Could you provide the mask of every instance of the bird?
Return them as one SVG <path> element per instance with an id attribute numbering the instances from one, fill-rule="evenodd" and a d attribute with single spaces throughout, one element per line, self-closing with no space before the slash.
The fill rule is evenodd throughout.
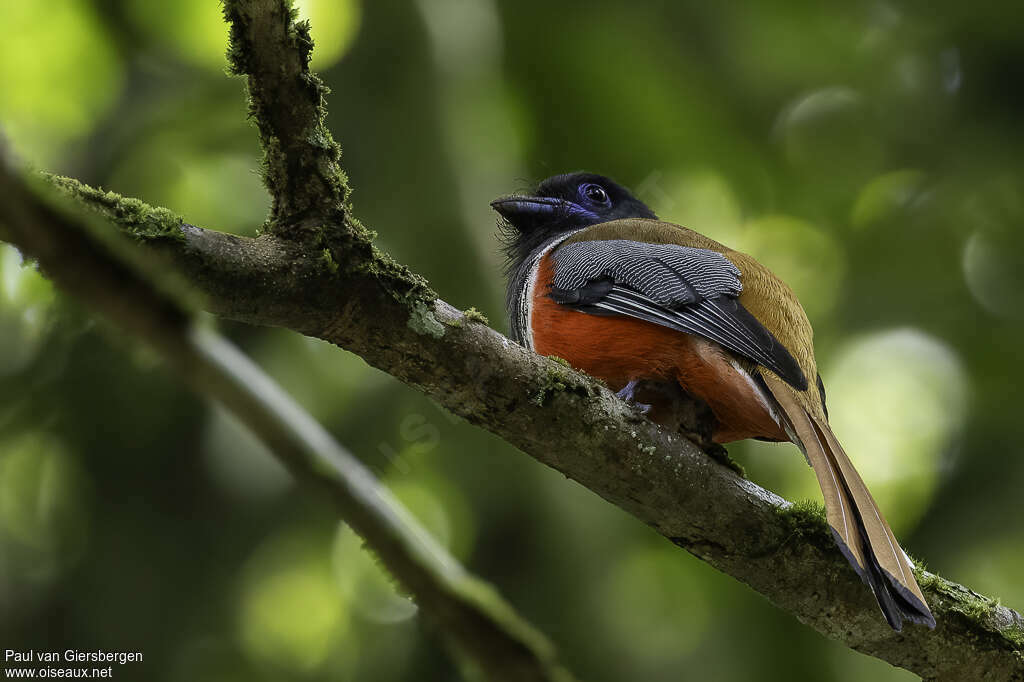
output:
<path id="1" fill-rule="evenodd" d="M 622 398 L 647 411 L 664 412 L 664 402 L 674 400 L 672 391 L 651 394 L 651 403 L 639 403 L 639 389 L 648 384 L 671 387 L 706 404 L 713 417 L 711 441 L 720 444 L 751 438 L 796 444 L 814 470 L 823 495 L 827 522 L 841 552 L 873 593 L 888 624 L 899 632 L 906 621 L 934 628 L 936 623 L 914 575 L 912 564 L 828 423 L 825 388 L 815 362 L 812 326 L 791 288 L 757 260 L 685 227 L 660 220 L 652 210 L 623 186 L 597 173 L 577 172 L 550 177 L 528 192 L 501 197 L 491 202 L 504 238 L 507 259 L 507 306 L 512 336 L 518 343 L 540 354 L 560 357 L 577 369 L 602 380 Z"/>

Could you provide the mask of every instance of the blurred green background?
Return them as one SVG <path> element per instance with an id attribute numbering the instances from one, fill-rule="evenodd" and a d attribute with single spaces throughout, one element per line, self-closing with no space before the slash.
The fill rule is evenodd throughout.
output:
<path id="1" fill-rule="evenodd" d="M 1024 101 L 1020 3 L 748 2 L 469 0 L 303 0 L 297 4 L 314 25 L 315 65 L 330 86 L 330 126 L 342 146 L 358 215 L 381 234 L 380 245 L 429 279 L 447 301 L 478 308 L 505 331 L 499 254 L 489 200 L 553 174 L 582 169 L 605 173 L 634 188 L 660 215 L 752 253 L 793 285 L 811 317 L 834 425 L 909 551 L 945 576 L 1024 608 L 1022 333 L 1024 329 Z M 458 675 L 416 613 L 328 508 L 308 498 L 231 418 L 187 392 L 151 354 L 106 332 L 0 244 L 0 648 L 140 650 L 147 662 L 114 672 L 124 680 L 452 680 Z M 914 676 L 825 640 L 738 583 L 680 551 L 629 516 L 342 351 L 287 331 L 220 325 L 387 482 L 460 559 L 489 580 L 559 645 L 571 666 L 587 680 L 910 680 Z M 242 81 L 225 76 L 226 31 L 215 0 L 33 0 L 3 3 L 0 49 L 0 122 L 15 152 L 34 165 L 170 207 L 195 224 L 252 235 L 269 206 L 257 172 L 259 149 L 246 113 Z M 792 499 L 819 497 L 813 474 L 792 446 L 745 444 L 730 447 L 754 480 Z"/>

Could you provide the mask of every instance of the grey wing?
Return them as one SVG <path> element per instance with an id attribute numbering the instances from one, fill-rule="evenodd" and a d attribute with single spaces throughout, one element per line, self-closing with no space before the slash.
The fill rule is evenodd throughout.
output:
<path id="1" fill-rule="evenodd" d="M 793 356 L 737 299 L 742 290 L 739 269 L 721 253 L 673 244 L 655 244 L 625 240 L 571 242 L 554 251 L 555 272 L 550 297 L 558 303 L 589 314 L 628 316 L 706 338 L 773 371 L 788 383 L 802 391 L 807 388 L 807 379 Z"/>

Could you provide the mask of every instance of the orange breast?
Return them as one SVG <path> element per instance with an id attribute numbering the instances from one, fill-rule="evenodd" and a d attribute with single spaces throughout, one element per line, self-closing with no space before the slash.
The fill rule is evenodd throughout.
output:
<path id="1" fill-rule="evenodd" d="M 540 262 L 532 303 L 531 326 L 534 349 L 542 355 L 554 355 L 565 359 L 576 368 L 603 380 L 614 390 L 619 390 L 633 379 L 677 382 L 684 390 L 706 402 L 714 413 L 718 424 L 713 436 L 715 441 L 721 443 L 754 437 L 789 440 L 773 418 L 747 376 L 732 363 L 729 353 L 716 343 L 634 318 L 590 315 L 556 304 L 547 295 L 553 280 L 553 261 L 549 253 Z"/>

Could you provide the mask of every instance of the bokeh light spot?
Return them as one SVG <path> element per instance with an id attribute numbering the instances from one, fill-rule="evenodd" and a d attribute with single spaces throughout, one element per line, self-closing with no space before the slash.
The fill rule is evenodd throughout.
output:
<path id="1" fill-rule="evenodd" d="M 228 65 L 225 57 L 229 32 L 227 25 L 223 18 L 220 3 L 206 0 L 176 0 L 172 2 L 153 2 L 149 0 L 131 0 L 126 8 L 134 24 L 154 43 L 172 51 L 183 61 L 218 72 L 226 69 Z"/>
<path id="2" fill-rule="evenodd" d="M 837 86 L 814 91 L 799 98 L 787 106 L 780 115 L 776 127 L 777 132 L 782 141 L 787 158 L 794 166 L 814 173 L 825 172 L 839 178 L 858 175 L 878 166 L 882 157 L 881 142 L 875 137 L 864 98 L 859 92 L 847 87 Z"/>
<path id="3" fill-rule="evenodd" d="M 396 582 L 375 556 L 363 546 L 362 541 L 347 525 L 340 523 L 335 541 L 333 555 L 333 565 L 336 579 L 342 590 L 352 595 L 352 608 L 363 620 L 380 624 L 396 624 L 414 617 L 418 611 L 417 605 L 406 595 L 400 592 Z"/>
<path id="4" fill-rule="evenodd" d="M 21 255 L 15 247 L 5 244 L 0 244 L 0 291 L 3 295 L 2 302 L 20 307 L 43 306 L 50 304 L 54 297 L 52 284 L 33 267 L 23 265 Z"/>
<path id="5" fill-rule="evenodd" d="M 0 377 L 13 374 L 26 368 L 35 357 L 44 339 L 52 317 L 51 310 L 54 294 L 52 285 L 31 266 L 22 266 L 20 253 L 12 246 L 0 243 Z"/>
<path id="6" fill-rule="evenodd" d="M 148 0 L 133 0 L 127 7 L 133 22 L 154 42 L 172 51 L 183 61 L 214 71 L 223 71 L 228 66 L 225 54 L 230 31 L 222 15 L 220 3 L 207 0 L 177 0 L 173 2 L 152 2 Z M 311 23 L 311 34 L 315 44 L 311 65 L 312 69 L 325 69 L 339 60 L 350 46 L 358 31 L 361 16 L 359 0 L 297 0 L 294 4 L 299 12 L 300 19 L 309 19 Z"/>
<path id="7" fill-rule="evenodd" d="M 409 449 L 402 455 L 407 461 L 415 464 L 412 477 L 388 481 L 388 488 L 393 495 L 437 543 L 445 547 L 457 558 L 467 556 L 472 548 L 475 530 L 471 510 L 461 492 L 449 482 L 427 470 L 425 463 Z M 346 592 L 352 593 L 352 609 L 367 621 L 385 624 L 393 624 L 410 619 L 418 612 L 417 606 L 409 598 L 371 552 L 366 550 L 358 537 L 347 525 L 341 524 L 336 537 L 333 556 L 335 574 Z"/>
<path id="8" fill-rule="evenodd" d="M 925 509 L 938 481 L 940 459 L 962 427 L 967 406 L 968 384 L 962 363 L 953 351 L 942 342 L 918 330 L 907 328 L 877 333 L 849 342 L 822 371 L 828 394 L 831 425 L 894 528 L 911 528 Z M 805 498 L 821 495 L 812 482 L 805 488 Z"/>
<path id="9" fill-rule="evenodd" d="M 311 26 L 310 31 L 315 45 L 310 68 L 322 70 L 327 69 L 341 58 L 351 46 L 358 32 L 361 20 L 361 6 L 359 0 L 296 0 L 294 4 L 298 10 L 300 19 L 309 19 Z"/>
<path id="10" fill-rule="evenodd" d="M 863 228 L 891 217 L 907 207 L 919 196 L 924 179 L 924 174 L 916 170 L 901 170 L 884 174 L 871 180 L 863 189 L 857 198 L 851 213 L 851 222 L 854 227 Z"/>
<path id="11" fill-rule="evenodd" d="M 307 673 L 321 668 L 331 654 L 339 649 L 339 643 L 348 628 L 347 606 L 348 596 L 341 590 L 331 574 L 329 556 L 329 540 L 320 534 L 293 530 L 271 538 L 258 549 L 245 568 L 238 623 L 243 647 L 247 655 L 255 661 Z"/>
<path id="12" fill-rule="evenodd" d="M 253 170 L 259 165 L 256 159 L 241 155 L 196 156 L 179 165 L 177 175 L 167 187 L 168 203 L 174 206 L 187 207 L 190 220 L 222 230 L 229 229 L 236 232 L 253 234 L 265 215 L 269 200 L 259 177 Z M 232 200 L 226 202 L 223 190 L 226 186 L 231 188 Z"/>
<path id="13" fill-rule="evenodd" d="M 415 451 L 416 445 L 411 445 L 402 455 L 404 459 L 414 470 L 411 478 L 394 477 L 398 480 L 387 480 L 387 485 L 396 498 L 424 527 L 429 534 L 457 558 L 467 557 L 471 552 L 475 538 L 474 512 L 461 490 L 445 477 L 436 474 L 436 465 L 428 464 L 429 453 L 418 456 Z"/>
<path id="14" fill-rule="evenodd" d="M 651 206 L 662 219 L 678 223 L 707 235 L 727 246 L 755 257 L 792 287 L 810 316 L 829 311 L 835 302 L 846 271 L 845 257 L 841 247 L 834 237 L 806 221 L 787 215 L 769 215 L 744 221 L 742 207 L 732 187 L 724 177 L 709 168 L 689 172 L 653 173 L 636 187 L 637 196 Z"/>
<path id="15" fill-rule="evenodd" d="M 0 43 L 0 119 L 16 150 L 36 164 L 50 166 L 55 164 L 67 142 L 85 135 L 112 103 L 120 88 L 122 69 L 109 36 L 88 0 L 62 0 L 55 2 L 3 2 L 3 39 Z"/>
<path id="16" fill-rule="evenodd" d="M 708 168 L 689 172 L 674 172 L 663 176 L 659 173 L 653 173 L 636 188 L 638 197 L 649 205 L 663 219 L 681 224 L 734 248 L 742 235 L 742 211 L 731 185 L 718 173 Z"/>
<path id="17" fill-rule="evenodd" d="M 753 256 L 789 285 L 794 291 L 810 318 L 814 319 L 833 308 L 846 272 L 846 265 L 844 253 L 834 237 L 802 219 L 784 215 L 769 215 L 746 222 L 739 239 L 729 246 Z"/>
<path id="18" fill-rule="evenodd" d="M 966 282 L 972 295 L 986 310 L 995 315 L 1012 319 L 1024 319 L 1024 270 L 1024 252 L 1019 245 L 1019 236 L 1016 226 L 1009 228 L 985 227 L 975 230 L 968 239 L 963 250 L 962 265 Z"/>
<path id="19" fill-rule="evenodd" d="M 111 180 L 112 186 L 129 195 L 145 196 L 151 202 L 184 214 L 187 221 L 210 228 L 233 233 L 253 235 L 266 216 L 270 201 L 257 171 L 260 161 L 254 156 L 205 147 L 172 131 L 157 135 L 133 149 L 116 169 Z M 225 200 L 224 188 L 230 188 L 230 200 Z"/>
<path id="20" fill-rule="evenodd" d="M 88 497 L 90 482 L 76 459 L 65 449 L 60 441 L 40 433 L 29 433 L 3 442 L 0 446 L 0 555 L 21 557 L 14 572 L 22 579 L 31 582 L 50 580 L 62 567 L 72 564 L 86 544 L 90 519 Z"/>

